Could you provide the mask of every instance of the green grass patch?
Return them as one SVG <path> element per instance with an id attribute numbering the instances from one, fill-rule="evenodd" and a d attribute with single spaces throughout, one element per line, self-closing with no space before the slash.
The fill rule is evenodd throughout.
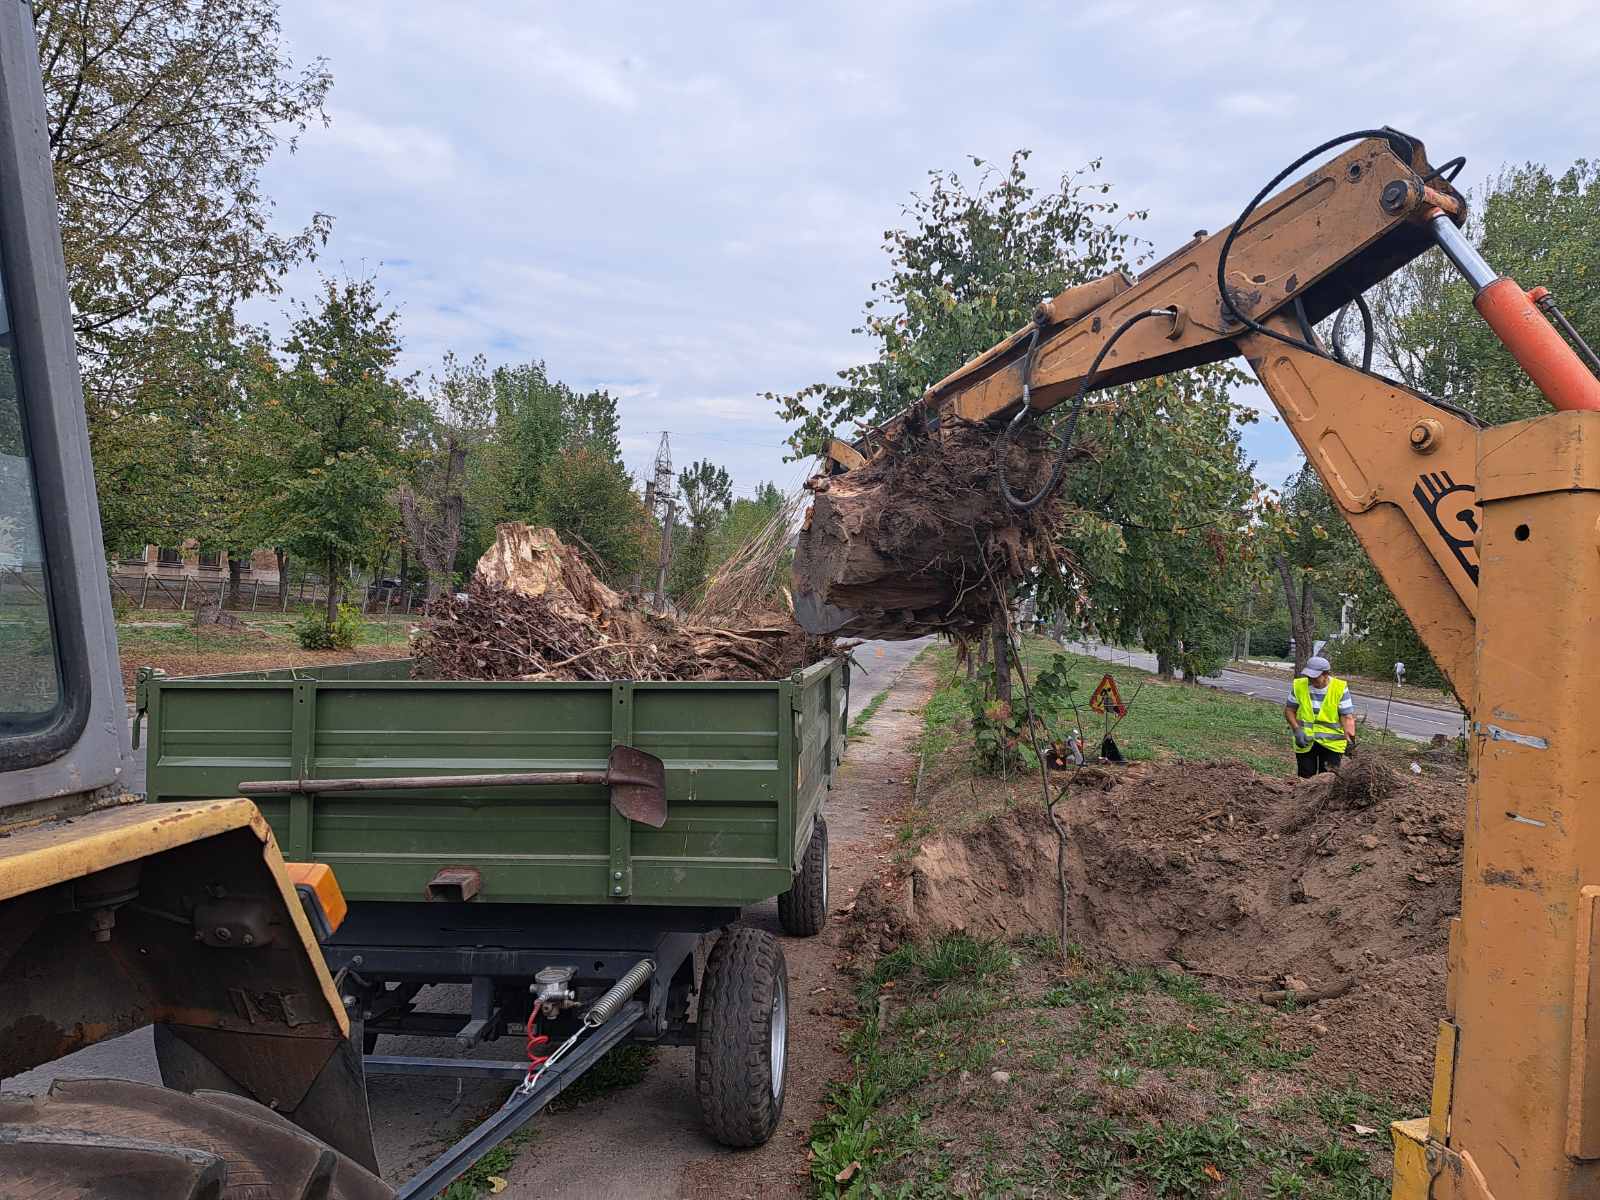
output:
<path id="1" fill-rule="evenodd" d="M 534 1136 L 533 1130 L 526 1128 L 512 1135 L 499 1145 L 493 1148 L 452 1182 L 441 1194 L 441 1200 L 477 1200 L 492 1194 L 492 1177 L 504 1177 L 514 1164 L 518 1153 Z"/>
<path id="2" fill-rule="evenodd" d="M 591 1068 L 578 1078 L 551 1103 L 550 1111 L 557 1112 L 570 1110 L 616 1091 L 635 1086 L 644 1080 L 655 1059 L 655 1047 L 642 1044 L 624 1044 L 609 1051 Z"/>
<path id="3" fill-rule="evenodd" d="M 854 740 L 868 736 L 866 727 L 883 703 L 888 693 L 888 688 L 876 694 L 851 722 L 847 732 L 848 740 Z"/>
<path id="4" fill-rule="evenodd" d="M 1136 1189 L 1158 1197 L 1290 1197 L 1302 1200 L 1374 1200 L 1387 1194 L 1387 1140 L 1353 1133 L 1356 1124 L 1384 1129 L 1392 1106 L 1351 1086 L 1320 1088 L 1299 1072 L 1305 1053 L 1280 1046 L 1266 1013 L 1213 992 L 1201 980 L 1175 972 L 1128 969 L 1071 956 L 1065 969 L 1053 941 L 1039 938 L 1011 944 L 958 934 L 897 948 L 864 971 L 858 993 L 859 1023 L 847 1040 L 853 1076 L 833 1089 L 827 1114 L 812 1128 L 812 1177 L 816 1196 L 849 1200 L 883 1197 L 1030 1196 L 1114 1197 Z M 1246 1094 L 1259 1086 L 1291 1098 L 1277 1107 L 1249 1103 Z"/>
<path id="5" fill-rule="evenodd" d="M 1097 750 L 1103 737 L 1111 732 L 1124 756 L 1134 761 L 1173 758 L 1204 761 L 1240 760 L 1265 773 L 1284 774 L 1292 764 L 1292 747 L 1279 704 L 1190 684 L 1164 682 L 1152 673 L 1065 650 L 1047 638 L 1029 637 L 1023 643 L 1023 663 L 1031 679 L 1036 679 L 1059 659 L 1069 678 L 1068 701 L 1040 714 L 1052 729 L 1064 734 L 1077 727 L 1091 751 Z M 943 682 L 925 709 L 923 746 L 937 754 L 967 734 L 975 687 L 956 666 L 954 648 L 941 647 L 933 651 Z M 1099 681 L 1109 674 L 1129 711 L 1123 719 L 1093 711 L 1088 704 Z M 1020 681 L 1014 681 L 1013 708 L 1020 711 L 1024 700 Z M 1263 696 L 1276 700 L 1272 682 L 1263 680 Z"/>
<path id="6" fill-rule="evenodd" d="M 174 619 L 168 623 L 152 613 L 140 613 L 138 619 L 119 623 L 117 631 L 119 646 L 125 655 L 182 653 L 217 655 L 253 656 L 280 650 L 298 650 L 292 622 L 281 620 L 255 620 L 247 614 L 241 614 L 247 625 L 242 629 L 213 626 L 196 627 L 182 614 L 173 614 Z M 409 625 L 403 621 L 360 621 L 357 647 L 394 647 L 402 654 L 409 641 Z"/>

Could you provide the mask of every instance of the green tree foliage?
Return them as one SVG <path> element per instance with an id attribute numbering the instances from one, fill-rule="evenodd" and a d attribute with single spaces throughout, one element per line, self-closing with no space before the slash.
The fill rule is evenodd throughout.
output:
<path id="1" fill-rule="evenodd" d="M 297 68 L 282 45 L 276 0 L 34 0 L 35 15 L 65 259 L 108 548 L 125 551 L 144 538 L 175 544 L 196 536 L 208 550 L 230 540 L 205 513 L 232 509 L 224 525 L 241 517 L 241 505 L 220 503 L 213 464 L 225 456 L 237 380 L 233 357 L 232 306 L 243 297 L 276 290 L 284 273 L 324 244 L 332 221 L 318 212 L 302 229 L 285 231 L 260 186 L 260 171 L 271 155 L 318 119 L 332 79 L 321 60 Z"/>
<path id="2" fill-rule="evenodd" d="M 673 554 L 669 583 L 672 595 L 681 602 L 692 603 L 697 597 L 715 563 L 711 542 L 728 515 L 733 501 L 732 482 L 727 470 L 704 459 L 679 473 L 679 490 L 683 500 L 681 534 Z"/>
<path id="3" fill-rule="evenodd" d="M 743 497 L 733 500 L 726 513 L 711 535 L 708 553 L 708 576 L 766 528 L 784 507 L 784 496 L 772 482 L 761 482 L 750 497 Z M 778 576 L 785 579 L 787 571 L 780 568 Z"/>
<path id="4" fill-rule="evenodd" d="M 538 524 L 551 526 L 564 540 L 587 549 L 601 575 L 614 585 L 623 586 L 642 566 L 654 526 L 622 465 L 589 446 L 579 445 L 547 460 L 537 482 L 537 498 L 530 516 Z"/>
<path id="5" fill-rule="evenodd" d="M 614 464 L 617 473 L 627 478 L 621 464 L 620 427 L 616 398 L 604 390 L 581 392 L 550 377 L 543 361 L 497 367 L 488 375 L 493 433 L 468 463 L 463 542 L 464 558 L 473 562 L 492 541 L 496 522 L 534 519 L 543 506 L 542 489 L 546 477 L 561 474 L 549 466 L 559 456 L 581 449 L 600 461 Z"/>
<path id="6" fill-rule="evenodd" d="M 1266 524 L 1277 543 L 1271 550 L 1272 568 L 1278 579 L 1288 614 L 1294 664 L 1298 671 L 1312 653 L 1316 640 L 1335 631 L 1334 621 L 1355 572 L 1360 547 L 1311 466 L 1307 463 L 1286 483 L 1275 511 L 1271 513 Z"/>
<path id="7" fill-rule="evenodd" d="M 1046 580 L 1039 594 L 1041 613 L 1064 611 L 1078 624 L 1108 641 L 1141 644 L 1157 655 L 1163 675 L 1180 666 L 1191 680 L 1215 670 L 1232 654 L 1232 629 L 1242 614 L 1256 487 L 1240 444 L 1240 430 L 1255 414 L 1230 398 L 1242 375 L 1228 367 L 1210 367 L 1162 377 L 1118 390 L 1119 411 L 1085 423 L 1082 436 L 1096 445 L 1096 460 L 1070 471 L 1066 488 L 1072 505 L 1061 539 L 1065 559 L 1077 569 Z"/>
<path id="8" fill-rule="evenodd" d="M 272 153 L 319 119 L 332 79 L 321 59 L 297 69 L 281 41 L 277 0 L 35 0 L 35 14 L 69 281 L 79 337 L 101 349 L 133 318 L 205 305 L 221 307 L 262 290 L 274 290 L 284 271 L 323 244 L 331 219 L 319 213 L 299 232 L 278 233 L 258 175 Z"/>
<path id="9" fill-rule="evenodd" d="M 405 384 L 391 376 L 400 350 L 396 312 L 386 310 L 371 280 L 324 280 L 318 307 L 301 306 L 283 348 L 289 364 L 273 374 L 261 409 L 256 522 L 278 534 L 274 540 L 325 569 L 329 584 L 326 619 L 330 626 L 336 620 L 338 584 L 347 565 L 361 559 L 392 519 L 389 501 L 401 458 L 400 431 L 408 393 Z"/>
<path id="10" fill-rule="evenodd" d="M 883 243 L 890 260 L 890 275 L 872 285 L 862 325 L 852 332 L 866 335 L 876 347 L 872 361 L 841 370 L 835 382 L 815 384 L 785 397 L 768 393 L 784 420 L 796 423 L 788 441 L 797 459 L 816 453 L 835 428 L 856 419 L 874 423 L 893 415 L 958 366 L 1029 322 L 1039 300 L 1123 266 L 1138 246 L 1127 222 L 1144 218 L 1144 212 L 1123 213 L 1108 197 L 1111 185 L 1097 178 L 1099 159 L 1060 178 L 1052 189 L 1041 194 L 1027 179 L 1028 150 L 1018 150 L 1002 170 L 973 157 L 978 177 L 972 185 L 953 172 L 932 171 L 927 193 L 914 196 L 904 213 L 908 228 L 885 231 Z"/>
<path id="11" fill-rule="evenodd" d="M 1549 405 L 1473 307 L 1473 292 L 1436 249 L 1413 262 L 1377 289 L 1379 348 L 1402 380 L 1425 394 L 1454 403 L 1492 424 L 1548 413 Z M 1495 269 L 1529 287 L 1539 284 L 1549 287 L 1569 320 L 1592 346 L 1600 342 L 1600 165 L 1581 160 L 1558 176 L 1539 163 L 1507 168 L 1487 182 L 1473 201 L 1466 233 Z"/>
<path id="12" fill-rule="evenodd" d="M 95 468 L 107 485 L 99 489 L 105 545 L 124 552 L 152 543 L 176 546 L 193 537 L 204 551 L 248 549 L 257 532 L 248 498 L 262 383 L 272 368 L 270 340 L 264 332 L 238 324 L 226 309 L 185 323 L 160 319 L 146 330 L 147 357 L 117 404 L 97 409 L 89 425 Z"/>

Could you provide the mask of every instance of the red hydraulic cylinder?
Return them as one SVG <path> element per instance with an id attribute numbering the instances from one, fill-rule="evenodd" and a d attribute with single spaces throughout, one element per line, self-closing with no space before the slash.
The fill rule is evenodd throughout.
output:
<path id="1" fill-rule="evenodd" d="M 1474 301 L 1475 307 L 1554 407 L 1561 410 L 1600 410 L 1600 381 L 1536 306 L 1534 300 L 1513 279 L 1501 276 L 1478 292 Z"/>
<path id="2" fill-rule="evenodd" d="M 1430 221 L 1440 248 L 1475 290 L 1475 307 L 1553 406 L 1559 410 L 1600 410 L 1600 381 L 1534 303 L 1538 296 L 1523 291 L 1514 280 L 1498 275 L 1444 213 L 1435 211 Z"/>

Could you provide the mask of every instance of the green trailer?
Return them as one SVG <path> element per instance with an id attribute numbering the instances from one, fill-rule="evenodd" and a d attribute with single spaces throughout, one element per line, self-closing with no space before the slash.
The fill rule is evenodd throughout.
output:
<path id="1" fill-rule="evenodd" d="M 445 682 L 409 678 L 409 660 L 186 678 L 143 672 L 138 685 L 151 802 L 188 802 L 252 794 L 288 860 L 330 866 L 349 904 L 348 916 L 322 942 L 350 1010 L 361 1019 L 369 1073 L 453 1073 L 464 1061 L 377 1055 L 380 1034 L 451 1036 L 464 1048 L 536 1025 L 558 1041 L 580 1004 L 641 970 L 643 1015 L 630 1034 L 636 1040 L 696 1045 L 699 1099 L 712 1133 L 729 1144 L 750 1145 L 769 1137 L 781 1113 L 788 1006 L 781 943 L 768 932 L 738 923 L 741 909 L 775 898 L 782 932 L 805 937 L 821 931 L 827 908 L 827 831 L 822 809 L 844 751 L 849 680 L 848 660 L 831 658 L 784 679 L 760 682 Z M 633 820 L 604 773 L 630 751 L 655 767 L 666 811 Z M 470 1012 L 445 1014 L 418 1009 L 418 993 L 438 982 L 470 984 Z M 697 945 L 720 931 L 709 954 L 697 977 Z M 527 1065 L 507 1063 L 508 1078 Z"/>

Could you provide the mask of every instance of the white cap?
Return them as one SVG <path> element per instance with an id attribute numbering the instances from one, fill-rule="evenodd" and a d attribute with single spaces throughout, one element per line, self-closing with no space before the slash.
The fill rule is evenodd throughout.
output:
<path id="1" fill-rule="evenodd" d="M 1315 678 L 1331 670 L 1331 665 L 1325 657 L 1314 656 L 1308 659 L 1300 674 L 1308 678 Z"/>

